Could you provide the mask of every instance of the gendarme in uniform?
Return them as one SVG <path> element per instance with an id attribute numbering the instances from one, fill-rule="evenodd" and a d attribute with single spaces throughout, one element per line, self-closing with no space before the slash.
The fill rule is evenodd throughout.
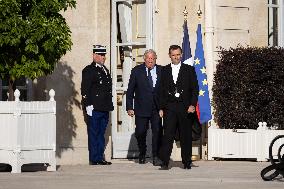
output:
<path id="1" fill-rule="evenodd" d="M 104 66 L 106 51 L 106 47 L 99 45 L 94 45 L 93 52 L 93 62 L 89 65 L 84 68 L 82 72 L 81 94 L 83 98 L 84 106 L 86 109 L 88 120 L 87 129 L 88 127 L 88 136 L 89 160 L 91 165 L 110 165 L 111 163 L 104 160 L 105 141 L 104 136 L 106 128 L 108 124 L 109 118 L 109 111 L 113 111 L 112 94 L 112 83 L 110 74 L 108 69 Z"/>

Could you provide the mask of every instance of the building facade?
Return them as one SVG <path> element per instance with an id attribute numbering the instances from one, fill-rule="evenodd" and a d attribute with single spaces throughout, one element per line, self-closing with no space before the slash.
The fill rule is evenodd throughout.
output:
<path id="1" fill-rule="evenodd" d="M 106 135 L 106 159 L 132 157 L 136 155 L 133 138 L 134 122 L 126 113 L 124 96 L 127 86 L 131 68 L 143 62 L 142 56 L 146 48 L 153 48 L 158 54 L 157 64 L 164 65 L 169 64 L 168 48 L 172 43 L 181 45 L 183 36 L 184 11 L 186 6 L 189 31 L 189 36 L 191 44 L 191 51 L 194 56 L 197 24 L 201 22 L 202 28 L 209 90 L 210 92 L 213 84 L 213 74 L 215 70 L 218 58 L 218 47 L 229 48 L 239 45 L 260 46 L 284 46 L 284 0 L 263 0 L 259 1 L 251 0 L 165 0 L 77 0 L 77 8 L 63 13 L 72 31 L 72 50 L 61 59 L 52 75 L 32 81 L 28 80 L 19 84 L 26 95 L 26 100 L 45 100 L 48 96 L 48 91 L 53 88 L 56 92 L 55 99 L 57 103 L 57 164 L 84 164 L 88 163 L 87 131 L 81 105 L 80 85 L 82 69 L 92 61 L 92 44 L 102 44 L 107 46 L 107 57 L 106 66 L 112 71 L 115 109 L 111 116 L 111 120 Z M 1 80 L 1 100 L 5 100 L 6 91 L 5 82 Z M 200 20 L 196 13 L 199 8 L 203 12 Z M 178 156 L 178 150 L 173 152 L 173 156 Z"/>

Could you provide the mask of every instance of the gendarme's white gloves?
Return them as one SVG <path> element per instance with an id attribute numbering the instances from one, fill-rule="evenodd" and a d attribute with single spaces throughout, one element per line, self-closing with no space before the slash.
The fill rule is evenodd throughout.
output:
<path id="1" fill-rule="evenodd" d="M 91 106 L 87 106 L 86 109 L 87 115 L 92 116 L 92 112 L 94 108 L 93 109 L 93 105 L 89 105 Z"/>

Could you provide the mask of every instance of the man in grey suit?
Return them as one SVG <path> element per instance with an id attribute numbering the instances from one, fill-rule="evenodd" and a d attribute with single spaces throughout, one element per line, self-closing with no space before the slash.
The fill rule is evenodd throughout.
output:
<path id="1" fill-rule="evenodd" d="M 192 143 L 192 124 L 193 124 L 195 108 L 197 103 L 199 87 L 198 86 L 197 78 L 194 67 L 186 64 L 181 63 L 182 51 L 181 47 L 177 45 L 172 45 L 169 49 L 169 56 L 172 62 L 163 68 L 161 77 L 160 96 L 159 101 L 160 99 L 160 110 L 159 114 L 164 120 L 163 125 L 164 133 L 162 143 L 159 156 L 163 163 L 160 169 L 167 170 L 173 145 L 174 139 L 177 130 L 178 128 L 180 139 L 182 163 L 184 164 L 184 169 L 191 169 Z"/>
<path id="2" fill-rule="evenodd" d="M 159 90 L 161 74 L 161 66 L 156 65 L 156 60 L 157 56 L 155 51 L 151 49 L 145 51 L 144 55 L 144 59 L 145 63 L 137 66 L 132 69 L 130 77 L 127 91 L 126 96 L 126 108 L 128 115 L 132 117 L 135 115 L 135 122 L 136 126 L 135 130 L 135 134 L 137 141 L 140 154 L 139 155 L 139 164 L 146 164 L 145 154 L 146 156 L 146 139 L 147 131 L 149 126 L 149 122 L 151 123 L 152 137 L 152 146 L 153 166 L 159 166 L 162 162 L 157 158 L 159 149 L 162 130 L 161 119 L 159 116 L 158 94 Z"/>

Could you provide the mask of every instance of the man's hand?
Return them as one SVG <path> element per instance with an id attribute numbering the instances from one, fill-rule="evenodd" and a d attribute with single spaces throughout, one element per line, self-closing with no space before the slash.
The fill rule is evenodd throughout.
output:
<path id="1" fill-rule="evenodd" d="M 135 114 L 134 115 L 134 110 L 128 110 L 127 112 L 129 116 L 133 117 Z"/>
<path id="2" fill-rule="evenodd" d="M 163 114 L 163 110 L 159 110 L 159 115 L 162 119 L 164 112 Z"/>
<path id="3" fill-rule="evenodd" d="M 195 107 L 191 105 L 190 105 L 187 111 L 189 113 L 194 113 L 195 111 Z"/>

